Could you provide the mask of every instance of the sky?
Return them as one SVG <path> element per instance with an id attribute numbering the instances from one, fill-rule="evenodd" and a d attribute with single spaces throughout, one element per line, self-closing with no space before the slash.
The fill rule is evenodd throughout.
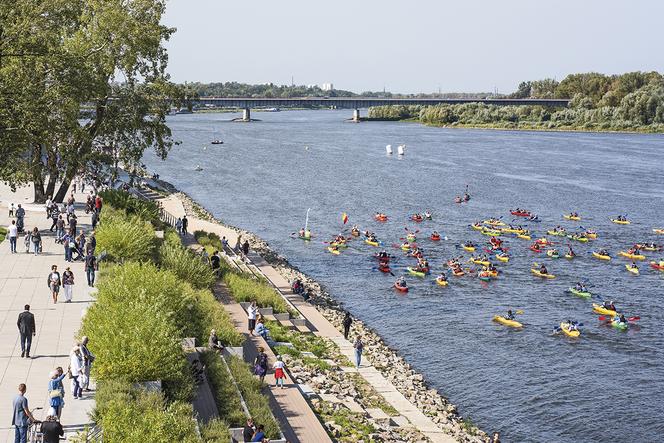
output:
<path id="1" fill-rule="evenodd" d="M 592 71 L 612 74 L 639 70 L 664 72 L 664 29 L 660 23 L 664 14 L 664 0 L 561 0 L 542 2 L 535 0 L 353 0 L 318 1 L 314 0 L 169 0 L 163 23 L 178 29 L 166 45 L 169 51 L 169 72 L 173 81 L 227 82 L 290 84 L 292 78 L 297 85 L 333 83 L 335 88 L 358 92 L 384 90 L 405 93 L 428 92 L 488 92 L 496 89 L 502 93 L 512 92 L 521 81 L 548 78 L 563 79 L 567 74 Z"/>

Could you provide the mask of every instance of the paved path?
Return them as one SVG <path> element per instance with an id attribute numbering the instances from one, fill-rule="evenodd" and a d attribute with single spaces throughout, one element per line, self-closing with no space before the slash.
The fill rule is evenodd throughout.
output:
<path id="1" fill-rule="evenodd" d="M 335 342 L 341 351 L 350 361 L 355 361 L 353 345 L 312 305 L 303 301 L 302 297 L 293 293 L 290 287 L 290 283 L 274 268 L 258 254 L 250 252 L 248 257 L 251 261 L 284 296 L 298 309 L 307 320 L 316 335 L 326 337 Z M 453 437 L 447 434 L 397 390 L 398 389 L 365 359 L 358 372 L 372 387 L 384 397 L 387 402 L 433 442 L 438 443 L 452 443 L 456 441 Z M 238 235 L 236 231 L 213 223 L 197 219 L 194 215 L 189 214 L 189 231 L 202 230 L 216 233 L 221 236 L 226 236 L 230 245 L 234 245 Z M 180 200 L 175 195 L 161 200 L 164 209 L 176 217 L 181 217 L 186 212 Z"/>
<path id="2" fill-rule="evenodd" d="M 27 205 L 26 217 L 26 228 L 37 226 L 42 231 L 43 251 L 42 255 L 26 254 L 22 239 L 18 243 L 18 254 L 11 254 L 8 239 L 0 243 L 0 442 L 14 442 L 14 430 L 10 427 L 12 412 L 12 399 L 16 395 L 18 383 L 26 383 L 30 408 L 40 407 L 45 408 L 34 413 L 36 418 L 43 419 L 48 411 L 47 385 L 50 371 L 60 365 L 66 370 L 69 364 L 69 353 L 75 342 L 75 337 L 80 326 L 82 314 L 92 301 L 87 284 L 82 262 L 68 263 L 64 261 L 63 246 L 54 243 L 54 237 L 47 231 L 51 224 L 47 219 L 42 205 Z M 85 393 L 83 400 L 73 400 L 68 380 L 64 379 L 66 391 L 62 422 L 68 436 L 90 422 L 87 414 L 94 408 L 94 393 Z M 57 265 L 61 274 L 69 265 L 75 276 L 73 303 L 53 303 L 45 281 L 53 263 Z M 30 304 L 36 323 L 36 335 L 32 340 L 31 359 L 22 358 L 16 321 L 25 304 Z M 9 221 L 6 202 L 23 203 L 30 190 L 20 189 L 17 194 L 11 194 L 6 187 L 0 184 L 0 225 L 7 226 Z M 89 229 L 89 217 L 77 209 L 79 224 L 87 233 Z M 77 200 L 81 200 L 82 196 L 77 195 Z M 60 297 L 64 299 L 62 291 Z"/>

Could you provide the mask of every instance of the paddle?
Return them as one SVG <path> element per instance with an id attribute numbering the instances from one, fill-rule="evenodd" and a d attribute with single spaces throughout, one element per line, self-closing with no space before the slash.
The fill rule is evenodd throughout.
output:
<path id="1" fill-rule="evenodd" d="M 612 321 L 613 317 L 605 316 L 599 316 L 598 319 L 600 321 Z M 630 322 L 634 322 L 640 320 L 640 317 L 638 316 L 633 316 L 625 319 Z"/>
<path id="2" fill-rule="evenodd" d="M 518 315 L 524 314 L 524 311 L 522 310 L 518 310 L 514 313 Z"/>

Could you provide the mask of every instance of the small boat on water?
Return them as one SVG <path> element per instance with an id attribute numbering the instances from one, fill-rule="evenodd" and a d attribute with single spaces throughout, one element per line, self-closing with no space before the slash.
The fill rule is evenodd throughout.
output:
<path id="1" fill-rule="evenodd" d="M 210 144 L 215 145 L 220 145 L 225 143 L 222 140 L 216 139 L 210 142 L 212 143 Z"/>
<path id="2" fill-rule="evenodd" d="M 195 171 L 203 171 L 203 168 L 199 165 L 197 165 L 195 169 Z"/>

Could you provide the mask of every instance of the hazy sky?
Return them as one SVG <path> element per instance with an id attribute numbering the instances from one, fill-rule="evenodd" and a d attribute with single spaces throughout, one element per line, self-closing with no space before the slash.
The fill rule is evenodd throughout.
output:
<path id="1" fill-rule="evenodd" d="M 521 80 L 553 77 L 559 80 L 569 73 L 593 71 L 615 73 L 637 70 L 664 70 L 664 25 L 664 0 L 560 0 L 544 2 L 533 0 L 411 0 L 407 1 L 379 0 L 169 0 L 164 22 L 178 30 L 167 45 L 170 55 L 169 70 L 174 81 L 229 81 L 290 84 L 292 75 L 296 84 L 319 84 L 331 81 L 336 88 L 357 91 L 386 89 L 395 92 L 472 91 L 513 91 Z"/>

